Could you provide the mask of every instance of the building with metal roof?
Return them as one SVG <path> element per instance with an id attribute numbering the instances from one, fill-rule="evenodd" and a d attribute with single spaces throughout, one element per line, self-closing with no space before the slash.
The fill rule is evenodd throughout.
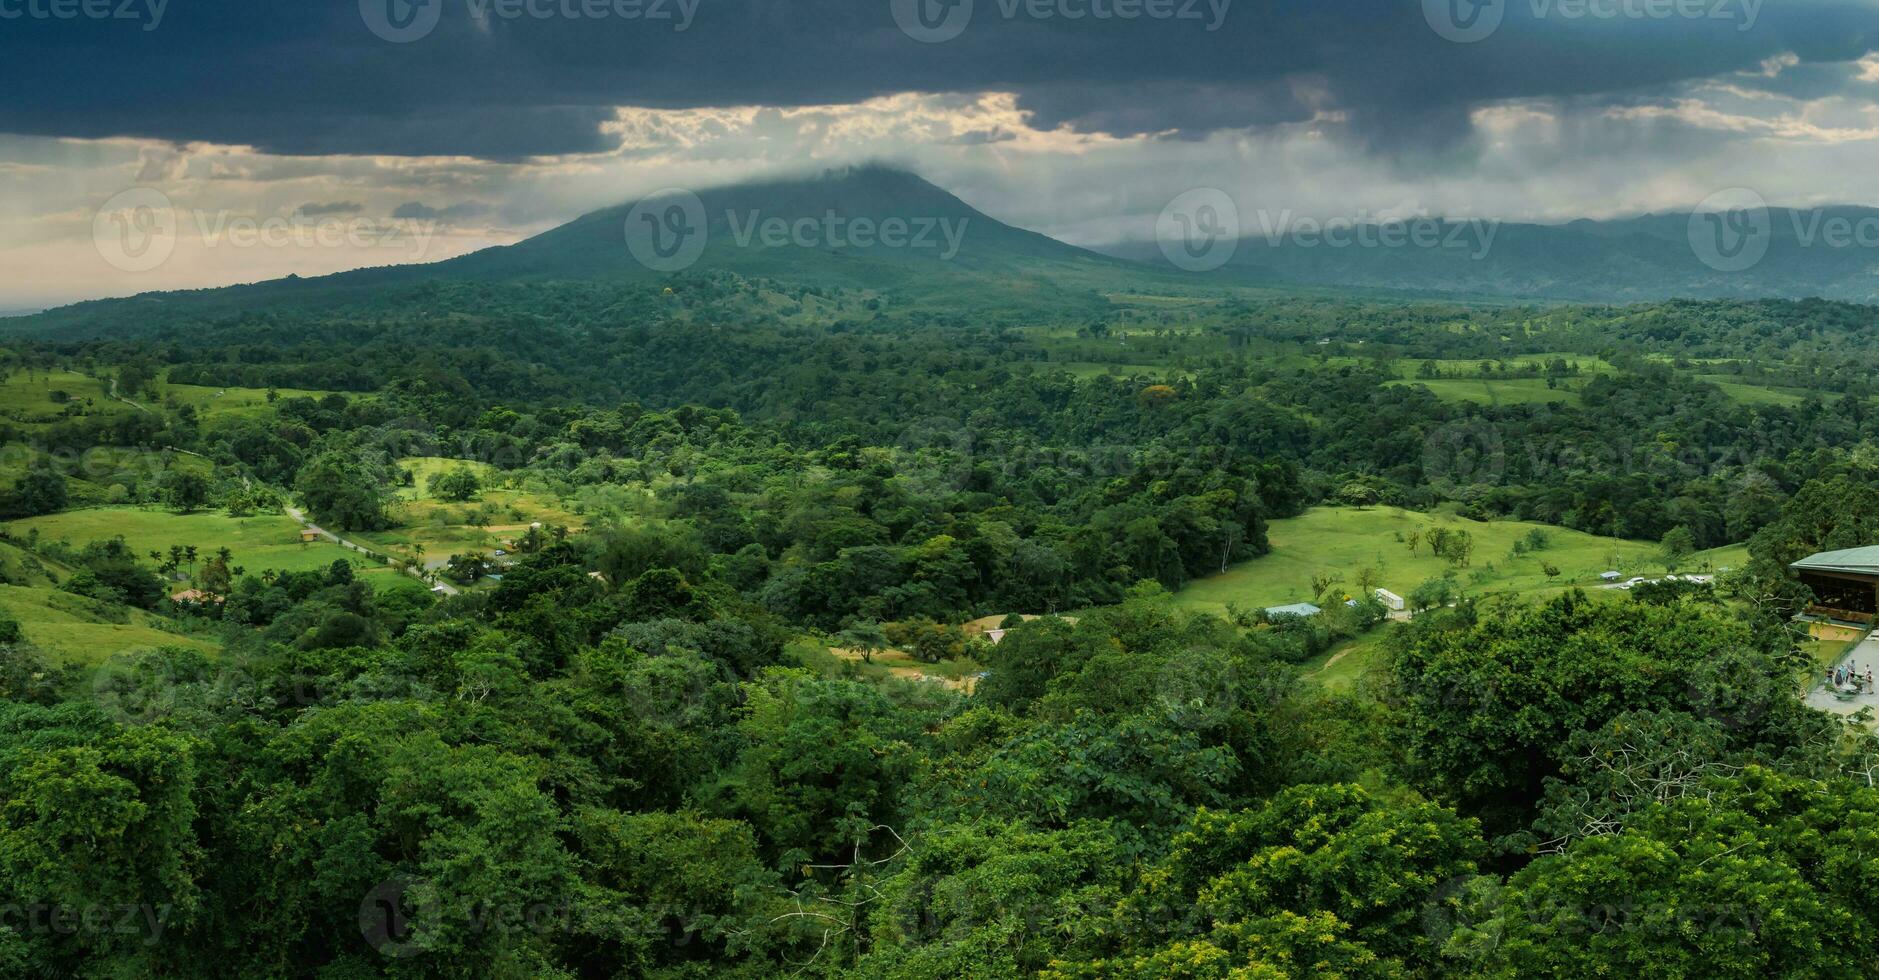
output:
<path id="1" fill-rule="evenodd" d="M 1264 610 L 1268 618 L 1283 616 L 1310 617 L 1322 614 L 1322 609 L 1314 604 L 1302 602 L 1283 606 L 1270 607 Z"/>
<path id="2" fill-rule="evenodd" d="M 1870 624 L 1879 618 L 1879 545 L 1819 553 L 1793 563 L 1790 568 L 1814 594 L 1816 602 L 1807 611 L 1835 619 Z"/>

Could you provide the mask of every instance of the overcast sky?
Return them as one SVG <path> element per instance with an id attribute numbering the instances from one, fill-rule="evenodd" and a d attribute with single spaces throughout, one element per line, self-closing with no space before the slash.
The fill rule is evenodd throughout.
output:
<path id="1" fill-rule="evenodd" d="M 1683 209 L 1722 189 L 1748 187 L 1775 204 L 1879 203 L 1879 9 L 1874 0 L 1436 0 L 359 0 L 0 0 L 0 310 L 157 289 L 206 286 L 450 256 L 515 239 L 645 192 L 874 159 L 904 164 L 1000 219 L 1081 244 L 1150 237 L 1161 207 L 1190 188 L 1221 187 L 1247 208 L 1327 218 L 1416 214 L 1546 221 Z M 174 252 L 151 268 L 97 243 L 117 231 L 99 212 L 116 202 L 167 202 L 179 226 Z"/>

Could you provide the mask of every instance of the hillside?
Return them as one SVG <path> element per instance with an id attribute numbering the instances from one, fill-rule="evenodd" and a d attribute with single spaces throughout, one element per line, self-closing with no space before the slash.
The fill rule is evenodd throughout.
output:
<path id="1" fill-rule="evenodd" d="M 542 307 L 544 289 L 615 315 L 657 313 L 663 287 L 703 281 L 730 285 L 745 295 L 712 311 L 719 320 L 777 314 L 822 322 L 921 321 L 950 316 L 994 317 L 1006 324 L 1081 322 L 1113 312 L 1115 296 L 1142 295 L 1251 299 L 1335 291 L 1349 297 L 1622 303 L 1668 299 L 1824 298 L 1879 303 L 1874 257 L 1849 231 L 1879 225 L 1879 209 L 1768 210 L 1766 255 L 1743 271 L 1720 271 L 1702 262 L 1692 247 L 1689 215 L 1679 212 L 1557 225 L 1419 221 L 1419 240 L 1433 246 L 1343 247 L 1267 225 L 1291 219 L 1262 213 L 1242 214 L 1243 237 L 1224 268 L 1201 274 L 1172 267 L 1155 241 L 1133 241 L 1087 250 L 1002 222 L 910 171 L 870 165 L 658 196 L 598 210 L 531 238 L 435 263 L 363 269 L 332 275 L 94 301 L 0 321 L 0 332 L 31 337 L 131 337 L 195 329 L 206 319 L 299 312 L 473 316 L 503 306 Z M 1357 241 L 1383 239 L 1375 225 L 1347 233 Z"/>
<path id="2" fill-rule="evenodd" d="M 1486 226 L 1430 219 L 1416 223 L 1432 247 L 1336 245 L 1303 233 L 1287 234 L 1281 217 L 1242 214 L 1242 239 L 1220 274 L 1246 284 L 1332 285 L 1467 296 L 1595 302 L 1624 302 L 1671 299 L 1823 298 L 1865 303 L 1879 302 L 1879 254 L 1835 229 L 1869 229 L 1879 224 L 1879 210 L 1852 206 L 1805 210 L 1768 208 L 1766 255 L 1747 269 L 1725 272 L 1704 264 L 1691 244 L 1691 215 L 1681 211 L 1605 221 L 1580 220 L 1558 225 L 1515 223 Z M 1156 265 L 1167 264 L 1155 241 L 1134 241 L 1100 249 L 1116 257 Z M 1375 224 L 1348 233 L 1353 242 L 1381 240 Z"/>
<path id="3" fill-rule="evenodd" d="M 1314 575 L 1336 580 L 1339 595 L 1356 595 L 1359 574 L 1369 568 L 1377 586 L 1407 596 L 1422 583 L 1453 573 L 1457 586 L 1475 593 L 1514 592 L 1540 597 L 1572 589 L 1600 589 L 1600 573 L 1616 569 L 1627 575 L 1658 576 L 1666 571 L 1656 543 L 1620 539 L 1526 521 L 1473 521 L 1441 513 L 1420 513 L 1387 506 L 1362 510 L 1319 506 L 1298 517 L 1274 520 L 1268 530 L 1272 553 L 1188 584 L 1177 595 L 1185 606 L 1221 614 L 1231 603 L 1248 610 L 1320 599 L 1311 594 Z M 1410 550 L 1408 535 L 1422 536 L 1437 527 L 1468 532 L 1476 545 L 1469 566 L 1458 568 L 1420 547 Z M 1746 550 L 1736 546 L 1692 556 L 1678 566 L 1685 571 L 1708 571 L 1747 564 Z M 1544 544 L 1535 551 L 1527 545 L 1536 541 Z M 1559 575 L 1544 574 L 1549 566 Z"/>
<path id="4" fill-rule="evenodd" d="M 144 294 L 126 299 L 92 301 L 7 321 L 0 329 L 25 335 L 129 336 L 150 328 L 199 318 L 291 309 L 371 308 L 439 312 L 440 296 L 466 286 L 485 293 L 571 284 L 633 298 L 677 277 L 717 277 L 763 284 L 796 299 L 808 290 L 848 292 L 832 304 L 835 313 L 855 315 L 984 312 L 1024 318 L 1073 318 L 1105 309 L 1104 292 L 1129 289 L 1180 290 L 1207 284 L 1186 273 L 1149 267 L 1088 251 L 1003 223 L 914 174 L 878 165 L 837 169 L 809 178 L 769 180 L 702 190 L 691 214 L 703 214 L 704 245 L 673 264 L 636 259 L 627 239 L 638 201 L 596 211 L 529 239 L 436 263 L 366 269 L 315 278 L 294 278 L 216 289 Z M 444 302 L 443 310 L 474 313 L 480 304 Z M 688 216 L 686 242 L 699 227 Z"/>

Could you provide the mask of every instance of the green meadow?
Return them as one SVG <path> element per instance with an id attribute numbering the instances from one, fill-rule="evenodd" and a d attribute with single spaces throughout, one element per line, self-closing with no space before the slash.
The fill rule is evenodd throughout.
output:
<path id="1" fill-rule="evenodd" d="M 434 564 L 454 554 L 501 549 L 536 523 L 577 528 L 583 525 L 582 517 L 563 506 L 553 495 L 533 490 L 491 486 L 504 480 L 502 472 L 485 463 L 433 457 L 406 457 L 397 464 L 414 475 L 414 486 L 401 488 L 389 511 L 396 525 L 383 531 L 361 533 L 348 536 L 402 558 L 421 550 L 423 561 Z M 485 485 L 475 501 L 450 502 L 437 499 L 429 490 L 430 480 L 439 473 L 469 467 Z"/>
<path id="2" fill-rule="evenodd" d="M 166 552 L 173 545 L 197 547 L 199 560 L 226 546 L 233 553 L 233 564 L 253 574 L 268 569 L 293 572 L 323 570 L 338 560 L 349 560 L 379 587 L 402 587 L 404 577 L 357 554 L 328 541 L 300 542 L 299 525 L 283 514 L 262 514 L 238 519 L 210 510 L 182 516 L 162 509 L 135 507 L 96 507 L 13 521 L 3 525 L 11 536 L 22 539 L 37 530 L 40 542 L 64 542 L 74 547 L 122 535 L 135 553 L 146 557 L 151 550 Z"/>
<path id="3" fill-rule="evenodd" d="M 403 470 L 412 474 L 415 482 L 411 487 L 401 487 L 398 492 L 399 499 L 407 501 L 432 501 L 436 499 L 429 491 L 430 480 L 442 473 L 467 468 L 473 472 L 486 489 L 501 479 L 501 472 L 495 467 L 487 463 L 437 457 L 405 457 L 398 460 L 397 465 Z"/>
<path id="4" fill-rule="evenodd" d="M 1357 508 L 1315 508 L 1298 517 L 1274 521 L 1268 530 L 1272 553 L 1194 582 L 1177 592 L 1177 600 L 1192 608 L 1221 613 L 1230 602 L 1249 609 L 1316 600 L 1310 593 L 1314 576 L 1335 576 L 1340 580 L 1336 595 L 1355 594 L 1359 569 L 1376 569 L 1378 585 L 1405 597 L 1420 584 L 1454 570 L 1458 586 L 1472 594 L 1487 592 L 1548 593 L 1575 587 L 1598 588 L 1602 571 L 1615 570 L 1633 576 L 1664 573 L 1656 543 L 1620 540 L 1547 525 L 1513 521 L 1477 522 L 1446 514 L 1426 514 L 1391 507 Z M 1412 553 L 1406 541 L 1412 532 L 1426 533 L 1435 526 L 1468 531 L 1475 543 L 1470 568 L 1458 568 L 1431 554 L 1425 543 Z M 1744 549 L 1729 548 L 1694 556 L 1680 566 L 1685 570 L 1743 565 L 1747 557 Z M 1538 529 L 1550 540 L 1544 551 L 1515 557 L 1512 546 Z M 1543 566 L 1550 564 L 1562 573 L 1556 578 L 1546 577 Z"/>
<path id="5" fill-rule="evenodd" d="M 1729 375 L 1698 375 L 1700 379 L 1715 385 L 1736 402 L 1747 405 L 1767 405 L 1783 407 L 1794 407 L 1804 402 L 1808 394 L 1805 390 L 1773 387 L 1744 383 L 1731 380 Z M 1823 392 L 1822 399 L 1828 400 L 1835 396 Z"/>
<path id="6" fill-rule="evenodd" d="M 231 387 L 224 388 L 166 383 L 160 385 L 162 408 L 190 406 L 203 418 L 223 416 L 257 417 L 269 414 L 273 407 L 267 396 L 267 389 Z M 276 389 L 275 393 L 279 399 L 299 397 L 322 398 L 331 392 L 297 389 Z"/>
<path id="7" fill-rule="evenodd" d="M 0 583 L 31 587 L 54 586 L 70 574 L 70 569 L 58 562 L 32 553 L 20 547 L 0 541 Z"/>
<path id="8" fill-rule="evenodd" d="M 59 660 L 90 665 L 101 663 L 116 654 L 165 646 L 185 646 L 211 652 L 218 650 L 220 645 L 210 637 L 186 633 L 169 620 L 138 610 L 99 601 L 50 588 L 0 585 L 0 609 L 20 622 L 26 640 Z"/>
<path id="9" fill-rule="evenodd" d="M 76 405 L 86 414 L 101 415 L 136 410 L 111 398 L 108 391 L 109 382 L 70 371 L 36 371 L 29 373 L 21 370 L 0 379 L 0 418 L 28 427 L 53 423 Z M 57 400 L 60 393 L 66 397 L 64 401 Z"/>
<path id="10" fill-rule="evenodd" d="M 284 514 L 265 514 L 235 519 L 221 513 L 206 511 L 183 515 L 160 509 L 136 507 L 100 507 L 13 521 L 5 526 L 17 538 L 37 530 L 41 541 L 64 541 L 76 546 L 121 535 L 140 556 L 175 545 L 194 546 L 205 556 L 224 546 L 234 553 L 235 563 L 256 571 L 266 568 L 288 571 L 302 571 L 328 567 L 335 560 L 352 554 L 330 542 L 300 543 L 298 525 Z"/>
<path id="11" fill-rule="evenodd" d="M 1111 377 L 1126 378 L 1132 376 L 1142 376 L 1160 378 L 1186 374 L 1171 367 L 1139 363 L 1130 364 L 1079 361 L 1047 362 L 1047 369 L 1064 371 L 1081 380 L 1087 380 L 1098 377 Z"/>
<path id="12" fill-rule="evenodd" d="M 1561 403 L 1579 405 L 1578 389 L 1584 385 L 1585 378 L 1562 378 L 1550 386 L 1544 378 L 1492 379 L 1484 378 L 1457 378 L 1453 379 L 1412 379 L 1391 383 L 1400 386 L 1424 386 L 1440 400 L 1488 405 L 1516 405 Z"/>

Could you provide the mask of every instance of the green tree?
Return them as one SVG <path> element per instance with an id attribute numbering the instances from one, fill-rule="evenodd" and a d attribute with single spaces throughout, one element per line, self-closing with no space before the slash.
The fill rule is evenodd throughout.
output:
<path id="1" fill-rule="evenodd" d="M 747 743 L 725 788 L 727 809 L 749 821 L 758 831 L 777 867 L 795 867 L 807 860 L 827 861 L 848 854 L 853 840 L 868 837 L 870 828 L 899 821 L 899 796 L 915 765 L 913 746 L 923 723 L 918 713 L 903 710 L 872 686 L 850 681 L 822 681 L 789 674 L 748 688 L 749 706 L 739 729 Z"/>
<path id="2" fill-rule="evenodd" d="M 451 578 L 463 584 L 474 584 L 489 573 L 489 560 L 486 554 L 479 552 L 451 555 L 446 565 L 446 574 Z"/>
<path id="3" fill-rule="evenodd" d="M 1489 880 L 1460 891 L 1446 945 L 1449 961 L 1471 973 L 1488 976 L 1783 977 L 1867 976 L 1872 970 L 1869 937 L 1879 936 L 1870 865 L 1861 851 L 1879 838 L 1879 792 L 1841 780 L 1822 783 L 1751 767 L 1738 778 L 1712 780 L 1702 794 L 1647 808 L 1618 832 L 1581 841 L 1565 853 L 1535 861 L 1501 887 Z"/>
<path id="4" fill-rule="evenodd" d="M 1665 533 L 1661 543 L 1660 552 L 1664 564 L 1673 572 L 1681 564 L 1696 550 L 1694 536 L 1688 527 L 1680 525 Z"/>
<path id="5" fill-rule="evenodd" d="M 1679 710 L 1726 720 L 1741 738 L 1782 738 L 1782 727 L 1801 712 L 1777 636 L 1765 636 L 1716 609 L 1596 602 L 1575 591 L 1534 609 L 1506 608 L 1465 630 L 1413 629 L 1395 656 L 1394 672 L 1401 689 L 1409 747 L 1447 797 L 1496 812 L 1494 828 L 1505 833 L 1523 827 L 1541 798 L 1546 781 L 1559 776 L 1577 733 L 1597 730 L 1625 711 Z"/>
<path id="6" fill-rule="evenodd" d="M 835 639 L 838 644 L 861 655 L 865 663 L 872 663 L 872 657 L 889 646 L 889 640 L 880 624 L 875 622 L 865 621 L 852 624 L 840 632 Z"/>
<path id="7" fill-rule="evenodd" d="M 1141 889 L 1120 903 L 1118 933 L 1134 955 L 1098 964 L 1081 964 L 1060 974 L 1065 977 L 1313 977 L 1331 970 L 1353 977 L 1383 977 L 1425 972 L 1438 965 L 1441 950 L 1425 929 L 1425 913 L 1449 882 L 1474 874 L 1487 851 L 1476 824 L 1434 804 L 1388 804 L 1351 785 L 1311 785 L 1289 788 L 1261 807 L 1240 811 L 1201 810 L 1173 840 L 1168 856 L 1146 876 Z"/>
<path id="8" fill-rule="evenodd" d="M 159 929 L 171 935 L 186 933 L 202 908 L 201 876 L 206 860 L 193 826 L 199 815 L 198 757 L 203 747 L 186 736 L 152 727 L 119 727 L 96 715 L 74 715 L 70 710 L 11 704 L 0 706 L 0 719 L 13 735 L 0 748 L 0 879 L 8 893 L 47 909 L 63 909 L 73 915 L 86 908 L 134 909 L 163 917 Z M 46 930 L 34 937 L 34 961 L 46 972 L 69 975 L 88 963 L 112 963 L 144 973 L 163 972 L 149 957 L 163 953 L 145 920 L 131 930 L 84 929 Z"/>
<path id="9" fill-rule="evenodd" d="M 210 487 L 208 481 L 198 473 L 179 469 L 170 469 L 158 481 L 159 493 L 165 504 L 180 513 L 185 514 L 192 513 L 207 503 L 210 495 Z"/>
<path id="10" fill-rule="evenodd" d="M 1422 612 L 1446 606 L 1457 599 L 1458 591 L 1454 577 L 1452 572 L 1441 577 L 1427 580 L 1415 587 L 1406 598 L 1413 611 Z"/>
<path id="11" fill-rule="evenodd" d="M 468 467 L 460 466 L 434 474 L 429 482 L 429 492 L 439 499 L 452 502 L 467 502 L 477 499 L 482 489 L 481 483 L 475 472 Z"/>
<path id="12" fill-rule="evenodd" d="M 7 507 L 16 516 L 35 516 L 60 512 L 67 506 L 68 496 L 66 479 L 60 474 L 48 466 L 34 466 L 16 481 Z"/>
<path id="13" fill-rule="evenodd" d="M 1375 488 L 1359 482 L 1352 482 L 1346 484 L 1338 490 L 1337 497 L 1341 503 L 1359 510 L 1364 510 L 1378 503 L 1381 497 Z"/>
<path id="14" fill-rule="evenodd" d="M 302 468 L 296 481 L 296 491 L 319 523 L 350 531 L 380 530 L 389 525 L 379 481 L 353 455 L 340 451 L 328 451 L 315 457 Z"/>

